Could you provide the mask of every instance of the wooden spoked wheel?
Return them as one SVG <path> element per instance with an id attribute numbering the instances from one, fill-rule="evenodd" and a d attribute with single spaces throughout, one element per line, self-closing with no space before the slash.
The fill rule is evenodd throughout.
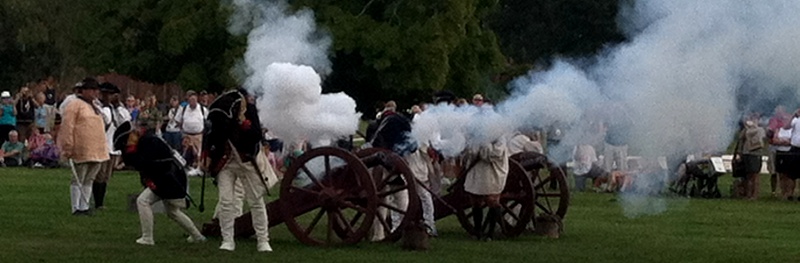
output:
<path id="1" fill-rule="evenodd" d="M 373 223 L 380 201 L 370 174 L 365 166 L 358 157 L 342 149 L 330 147 L 321 147 L 310 150 L 298 157 L 287 170 L 281 184 L 280 208 L 286 225 L 295 237 L 302 242 L 310 245 L 329 246 L 341 244 L 354 244 L 366 237 Z"/>
<path id="2" fill-rule="evenodd" d="M 548 160 L 545 155 L 533 152 L 523 152 L 511 156 L 511 159 L 517 161 L 525 170 L 530 177 L 536 191 L 535 198 L 535 215 L 545 214 L 556 215 L 563 219 L 567 212 L 570 200 L 570 196 L 565 173 L 561 167 Z"/>
<path id="3" fill-rule="evenodd" d="M 533 186 L 524 169 L 515 161 L 509 159 L 509 171 L 505 186 L 501 195 L 500 202 L 502 206 L 502 213 L 497 225 L 504 237 L 508 238 L 515 237 L 524 232 L 534 213 L 534 206 L 535 194 Z M 463 229 L 473 236 L 477 234 L 474 226 L 473 215 L 474 211 L 470 206 L 456 212 L 459 221 Z M 464 190 L 464 180 L 467 171 L 464 172 L 452 189 L 451 194 L 463 195 L 463 198 L 469 198 L 469 196 Z M 487 216 L 483 216 L 482 233 L 486 233 L 488 225 L 486 221 Z M 480 211 L 484 213 L 487 211 Z"/>
<path id="4" fill-rule="evenodd" d="M 417 181 L 404 159 L 391 151 L 379 148 L 369 148 L 358 151 L 356 154 L 371 172 L 378 199 L 378 210 L 373 227 L 372 239 L 376 241 L 381 240 L 394 242 L 402 238 L 402 230 L 415 220 L 421 220 L 422 213 L 420 199 L 418 194 Z"/>

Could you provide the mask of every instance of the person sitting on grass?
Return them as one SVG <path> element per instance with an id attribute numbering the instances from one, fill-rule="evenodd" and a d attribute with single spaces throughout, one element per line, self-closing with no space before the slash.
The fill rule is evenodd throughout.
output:
<path id="1" fill-rule="evenodd" d="M 31 129 L 31 134 L 27 140 L 28 142 L 27 147 L 26 147 L 29 152 L 31 152 L 45 144 L 46 140 L 43 134 L 41 133 L 39 129 Z"/>
<path id="2" fill-rule="evenodd" d="M 24 144 L 19 141 L 19 136 L 17 131 L 13 130 L 8 133 L 9 140 L 3 143 L 0 149 L 0 166 L 4 166 L 9 167 L 18 166 L 22 164 L 22 155 L 25 148 Z"/>
<path id="3" fill-rule="evenodd" d="M 196 167 L 197 158 L 199 151 L 196 147 L 191 141 L 189 137 L 184 137 L 182 142 L 182 146 L 183 150 L 182 155 L 186 162 L 186 166 L 185 167 L 187 171 L 187 176 L 198 176 L 202 175 L 202 171 Z"/>
<path id="4" fill-rule="evenodd" d="M 29 161 L 32 167 L 37 168 L 41 167 L 52 168 L 56 168 L 59 164 L 60 152 L 58 147 L 50 134 L 43 134 L 45 141 L 40 147 L 34 148 L 31 152 Z"/>

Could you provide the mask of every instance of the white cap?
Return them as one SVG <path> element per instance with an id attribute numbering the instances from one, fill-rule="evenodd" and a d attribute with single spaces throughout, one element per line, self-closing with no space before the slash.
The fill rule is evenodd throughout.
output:
<path id="1" fill-rule="evenodd" d="M 4 92 L 0 93 L 0 98 L 10 98 L 11 96 L 10 92 L 8 91 L 2 91 Z"/>

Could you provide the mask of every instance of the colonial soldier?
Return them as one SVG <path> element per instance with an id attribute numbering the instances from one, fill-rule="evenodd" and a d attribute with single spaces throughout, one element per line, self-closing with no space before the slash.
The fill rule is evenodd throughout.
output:
<path id="1" fill-rule="evenodd" d="M 472 149 L 467 152 L 467 157 L 470 162 L 464 185 L 466 192 L 470 194 L 471 201 L 473 206 L 473 217 L 475 228 L 474 233 L 478 239 L 492 240 L 496 225 L 500 219 L 502 211 L 500 201 L 501 194 L 504 189 L 509 169 L 509 154 L 505 139 L 499 139 L 493 142 L 483 145 L 476 149 Z M 483 207 L 484 205 L 489 207 L 486 217 L 487 232 L 483 233 Z"/>
<path id="2" fill-rule="evenodd" d="M 130 130 L 130 122 L 122 125 L 115 135 L 116 140 L 114 144 L 116 149 L 124 148 L 123 158 L 126 163 L 134 166 L 140 175 L 140 181 L 144 188 L 137 200 L 137 208 L 139 215 L 142 235 L 135 242 L 142 245 L 154 245 L 152 205 L 161 200 L 168 216 L 189 234 L 187 242 L 191 243 L 202 242 L 207 239 L 198 231 L 191 219 L 180 209 L 185 208 L 187 195 L 187 179 L 182 158 L 162 139 L 155 134 L 155 129 L 151 128 L 144 132 L 144 135 L 137 139 L 138 134 L 132 135 L 127 139 L 118 139 L 122 137 L 128 137 L 124 130 Z M 119 146 L 122 142 L 126 147 Z"/>
<path id="3" fill-rule="evenodd" d="M 268 233 L 268 220 L 263 196 L 271 185 L 275 184 L 277 180 L 262 151 L 260 145 L 262 139 L 261 126 L 255 105 L 247 102 L 247 92 L 241 89 L 223 94 L 211 104 L 208 118 L 211 128 L 207 135 L 204 146 L 204 153 L 210 158 L 209 169 L 211 175 L 215 176 L 219 192 L 219 202 L 220 210 L 218 215 L 222 238 L 220 250 L 235 251 L 234 234 L 234 222 L 237 211 L 235 203 L 235 183 L 238 179 L 242 184 L 252 217 L 253 227 L 256 233 L 257 241 L 257 251 L 262 252 L 271 252 Z"/>
<path id="4" fill-rule="evenodd" d="M 396 105 L 394 101 L 387 102 L 379 120 L 379 124 L 374 133 L 368 136 L 373 147 L 384 148 L 392 151 L 404 158 L 419 184 L 429 185 L 429 169 L 428 164 L 430 160 L 427 156 L 427 148 L 421 147 L 409 141 L 408 135 L 411 131 L 411 122 L 405 117 L 396 112 Z M 435 223 L 433 207 L 433 200 L 429 191 L 422 187 L 418 186 L 417 192 L 420 198 L 423 211 L 423 219 L 430 235 L 436 235 Z M 406 192 L 393 195 L 395 205 L 399 207 L 407 207 L 408 203 Z M 381 224 L 376 224 L 373 232 L 377 235 L 372 240 L 379 240 L 383 232 Z M 400 216 L 396 213 L 392 213 L 392 226 L 397 227 L 401 220 Z"/>
<path id="5" fill-rule="evenodd" d="M 106 139 L 110 152 L 110 159 L 103 164 L 93 184 L 93 193 L 95 201 L 95 209 L 104 209 L 104 198 L 106 194 L 107 183 L 113 172 L 114 168 L 118 162 L 121 151 L 114 148 L 113 143 L 115 133 L 122 124 L 130 121 L 130 114 L 119 101 L 119 95 L 120 91 L 118 87 L 110 83 L 104 83 L 100 85 L 101 96 L 102 95 L 101 101 L 103 105 L 101 112 L 103 115 L 105 123 Z"/>

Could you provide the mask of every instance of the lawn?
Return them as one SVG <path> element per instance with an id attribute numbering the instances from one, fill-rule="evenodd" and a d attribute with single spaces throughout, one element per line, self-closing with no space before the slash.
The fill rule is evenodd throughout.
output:
<path id="1" fill-rule="evenodd" d="M 560 239 L 548 239 L 528 234 L 515 239 L 489 242 L 474 241 L 465 235 L 454 216 L 437 222 L 442 237 L 432 240 L 432 250 L 424 252 L 401 251 L 399 244 L 374 244 L 365 242 L 349 247 L 323 248 L 305 246 L 296 240 L 282 224 L 270 229 L 274 253 L 257 254 L 254 240 L 237 241 L 237 251 L 230 253 L 217 250 L 219 239 L 200 244 L 186 244 L 181 230 L 163 214 L 157 214 L 155 231 L 156 247 L 146 247 L 133 243 L 139 235 L 138 216 L 127 211 L 126 195 L 139 192 L 138 177 L 130 172 L 118 172 L 109 183 L 108 210 L 96 212 L 91 218 L 70 216 L 68 196 L 69 170 L 15 169 L 0 167 L 0 262 L 326 262 L 422 262 L 624 262 L 789 262 L 800 258 L 800 230 L 797 226 L 800 221 L 800 203 L 769 199 L 767 176 L 762 179 L 763 199 L 756 201 L 721 199 L 708 200 L 700 199 L 668 198 L 668 211 L 659 215 L 626 219 L 614 195 L 590 193 L 575 193 L 565 224 L 566 231 Z M 210 212 L 201 213 L 191 208 L 188 213 L 198 225 L 212 217 Z M 207 205 L 214 208 L 216 190 L 212 185 Z M 199 178 L 192 178 L 192 192 L 199 196 Z M 722 181 L 723 195 L 728 196 L 729 177 Z"/>

